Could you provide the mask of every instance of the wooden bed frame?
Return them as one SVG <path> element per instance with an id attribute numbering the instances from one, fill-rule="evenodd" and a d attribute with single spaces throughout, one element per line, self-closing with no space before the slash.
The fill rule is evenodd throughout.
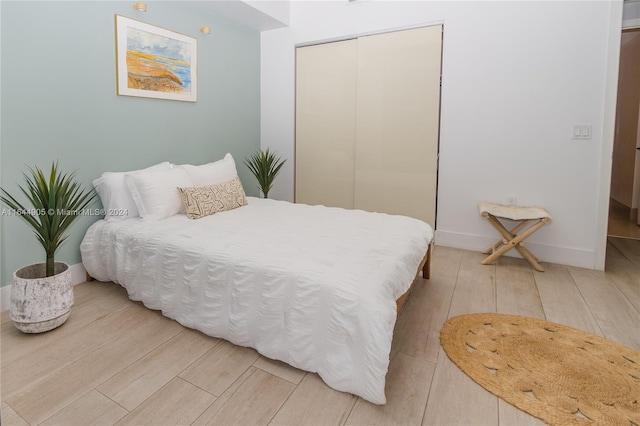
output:
<path id="1" fill-rule="evenodd" d="M 424 279 L 430 279 L 430 274 L 431 250 L 432 244 L 430 243 L 424 257 L 419 266 L 416 274 L 416 278 L 418 278 L 421 272 Z M 415 278 L 410 287 L 397 301 L 397 315 L 399 316 L 401 312 L 405 302 L 416 282 Z"/>

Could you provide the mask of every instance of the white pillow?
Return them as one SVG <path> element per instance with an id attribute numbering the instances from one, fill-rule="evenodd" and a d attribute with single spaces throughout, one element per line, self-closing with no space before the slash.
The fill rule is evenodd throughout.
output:
<path id="1" fill-rule="evenodd" d="M 93 181 L 93 185 L 99 195 L 105 211 L 105 220 L 109 221 L 125 219 L 129 217 L 135 217 L 139 216 L 136 205 L 125 182 L 124 178 L 126 174 L 133 175 L 147 171 L 158 170 L 169 170 L 171 166 L 169 162 L 163 162 L 144 169 L 127 172 L 105 172 L 98 178 Z"/>
<path id="2" fill-rule="evenodd" d="M 193 186 L 202 186 L 213 185 L 232 180 L 237 176 L 237 172 L 234 159 L 229 152 L 224 157 L 224 158 L 215 162 L 197 166 L 187 164 L 178 166 L 187 172 L 193 182 Z"/>
<path id="3" fill-rule="evenodd" d="M 186 171 L 180 168 L 172 168 L 165 170 L 157 170 L 133 174 L 129 174 L 125 176 L 125 181 L 130 191 L 140 216 L 145 220 L 160 220 L 180 213 L 184 213 L 184 207 L 179 193 L 177 187 L 193 186 L 192 181 Z"/>

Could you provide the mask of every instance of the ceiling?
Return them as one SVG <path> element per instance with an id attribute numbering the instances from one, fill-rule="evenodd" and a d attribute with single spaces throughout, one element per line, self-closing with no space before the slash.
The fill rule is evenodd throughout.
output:
<path id="1" fill-rule="evenodd" d="M 264 7 L 279 3 L 281 7 L 284 1 L 262 1 L 264 2 L 252 1 L 254 2 L 236 0 L 228 1 L 211 0 L 213 1 L 197 1 L 198 4 L 232 20 L 240 23 L 258 31 L 263 31 L 286 27 L 287 23 L 275 18 L 271 15 L 260 9 L 261 3 Z"/>

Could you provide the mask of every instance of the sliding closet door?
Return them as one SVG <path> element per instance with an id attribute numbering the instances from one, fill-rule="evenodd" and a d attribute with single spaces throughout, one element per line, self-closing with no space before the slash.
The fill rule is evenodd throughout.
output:
<path id="1" fill-rule="evenodd" d="M 355 208 L 372 211 L 406 215 L 424 220 L 434 226 L 435 214 L 439 117 L 442 26 L 427 27 L 358 38 L 358 58 L 355 179 Z"/>
<path id="2" fill-rule="evenodd" d="M 297 48 L 296 91 L 296 152 L 295 201 L 299 203 L 312 204 L 323 204 L 329 206 L 348 208 L 354 208 L 354 180 L 356 108 L 355 103 L 356 98 L 357 44 L 356 39 L 339 42 Z"/>

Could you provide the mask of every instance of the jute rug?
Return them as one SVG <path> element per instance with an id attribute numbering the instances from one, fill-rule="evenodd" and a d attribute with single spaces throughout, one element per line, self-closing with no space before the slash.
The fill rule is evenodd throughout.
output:
<path id="1" fill-rule="evenodd" d="M 479 385 L 518 408 L 552 425 L 591 425 L 595 424 L 612 425 L 640 425 L 640 353 L 598 336 L 569 327 L 533 318 L 498 314 L 469 314 L 455 317 L 446 322 L 441 330 L 441 344 L 450 359 Z"/>

